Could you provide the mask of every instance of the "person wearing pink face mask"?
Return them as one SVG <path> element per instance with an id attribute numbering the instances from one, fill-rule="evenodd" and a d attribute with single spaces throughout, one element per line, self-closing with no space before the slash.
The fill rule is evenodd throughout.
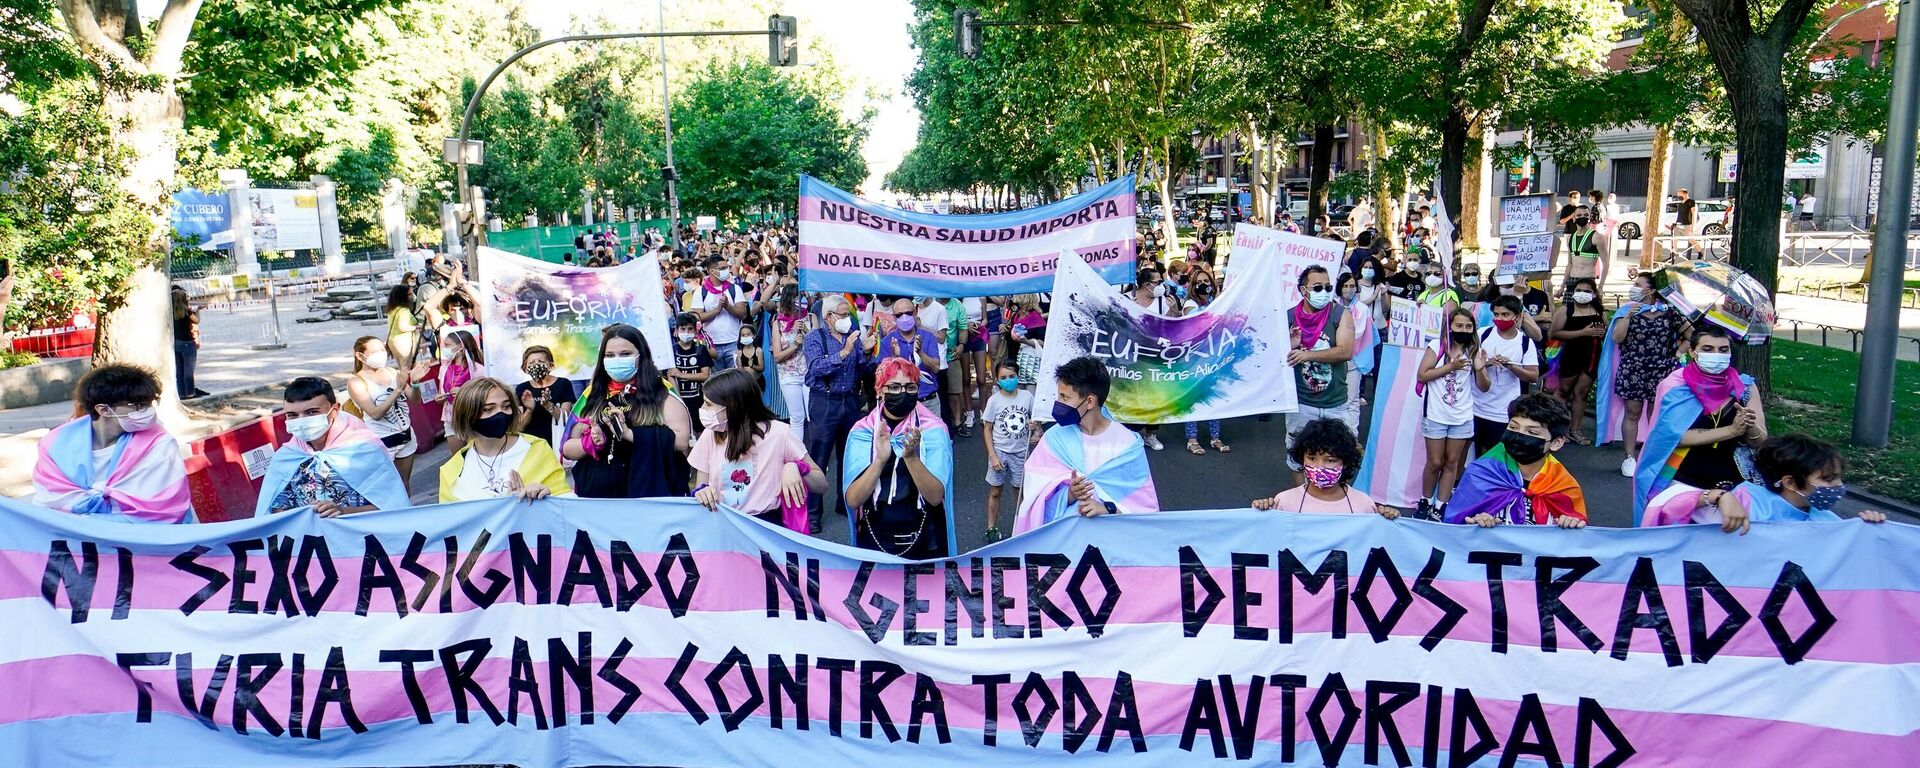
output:
<path id="1" fill-rule="evenodd" d="M 1377 504 L 1364 493 L 1350 486 L 1358 473 L 1363 459 L 1362 448 L 1352 429 L 1338 419 L 1322 418 L 1310 422 L 1303 426 L 1288 453 L 1293 463 L 1301 465 L 1305 482 L 1269 498 L 1255 499 L 1250 505 L 1255 509 L 1314 514 L 1378 514 L 1390 520 L 1396 519 L 1400 513 L 1395 508 Z"/>

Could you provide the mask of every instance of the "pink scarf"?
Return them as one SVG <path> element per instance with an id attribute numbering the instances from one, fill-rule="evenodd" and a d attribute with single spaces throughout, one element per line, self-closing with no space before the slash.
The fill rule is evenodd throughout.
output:
<path id="1" fill-rule="evenodd" d="M 1309 305 L 1304 298 L 1294 307 L 1292 320 L 1299 331 L 1300 346 L 1304 349 L 1312 349 L 1320 338 L 1327 322 L 1332 314 L 1331 305 L 1316 312 L 1306 309 Z"/>
<path id="2" fill-rule="evenodd" d="M 718 287 L 713 283 L 710 277 L 702 281 L 702 286 L 709 294 L 720 295 L 728 293 L 731 287 L 731 282 L 722 282 Z"/>
<path id="3" fill-rule="evenodd" d="M 1705 413 L 1718 413 L 1729 400 L 1741 397 L 1744 393 L 1745 386 L 1737 370 L 1731 367 L 1716 375 L 1704 372 L 1695 364 L 1690 363 L 1682 368 L 1682 381 L 1702 404 Z"/>

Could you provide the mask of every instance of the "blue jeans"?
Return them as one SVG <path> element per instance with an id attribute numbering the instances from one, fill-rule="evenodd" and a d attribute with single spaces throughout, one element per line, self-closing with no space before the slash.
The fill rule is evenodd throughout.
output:
<path id="1" fill-rule="evenodd" d="M 715 342 L 714 346 L 714 373 L 736 367 L 737 361 L 737 354 L 739 346 L 737 342 L 723 344 Z"/>
<path id="2" fill-rule="evenodd" d="M 174 356 L 176 380 L 176 388 L 180 396 L 187 396 L 193 394 L 196 388 L 194 369 L 197 363 L 198 344 L 191 340 L 178 340 L 174 341 Z"/>

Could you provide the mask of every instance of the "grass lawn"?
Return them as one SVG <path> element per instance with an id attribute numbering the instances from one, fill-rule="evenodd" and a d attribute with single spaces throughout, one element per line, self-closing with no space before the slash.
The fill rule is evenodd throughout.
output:
<path id="1" fill-rule="evenodd" d="M 1886 496 L 1920 504 L 1920 445 L 1920 371 L 1920 363 L 1897 361 L 1895 369 L 1893 427 L 1888 449 L 1874 450 L 1848 446 L 1853 420 L 1854 395 L 1858 378 L 1860 357 L 1856 353 L 1778 339 L 1772 344 L 1771 392 L 1767 393 L 1767 413 L 1771 433 L 1801 432 L 1842 446 L 1848 461 L 1846 482 Z"/>

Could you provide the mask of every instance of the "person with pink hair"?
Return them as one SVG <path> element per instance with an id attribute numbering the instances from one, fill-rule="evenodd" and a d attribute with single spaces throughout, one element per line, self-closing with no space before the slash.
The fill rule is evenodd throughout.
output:
<path id="1" fill-rule="evenodd" d="M 952 442 L 945 423 L 919 399 L 921 367 L 899 356 L 882 360 L 875 375 L 878 407 L 854 425 L 847 438 L 842 473 L 842 495 L 849 510 L 852 544 L 909 559 L 927 559 L 951 556 L 959 552 L 952 512 Z"/>

